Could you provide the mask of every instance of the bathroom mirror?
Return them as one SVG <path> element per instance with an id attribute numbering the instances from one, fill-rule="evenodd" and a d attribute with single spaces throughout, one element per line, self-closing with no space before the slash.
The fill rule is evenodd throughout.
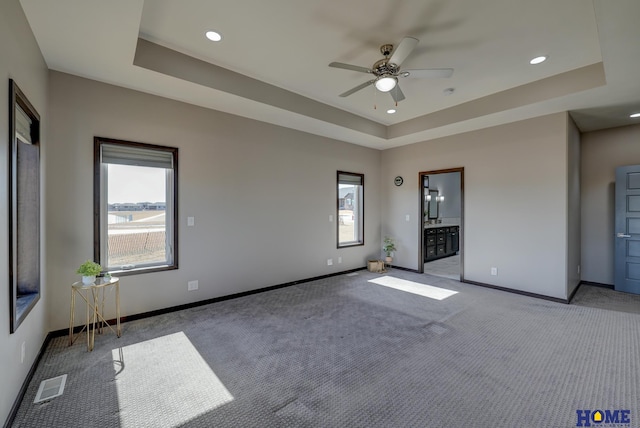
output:
<path id="1" fill-rule="evenodd" d="M 436 219 L 439 217 L 438 208 L 438 199 L 439 191 L 437 190 L 429 190 L 428 194 L 430 198 L 428 202 L 428 219 Z"/>

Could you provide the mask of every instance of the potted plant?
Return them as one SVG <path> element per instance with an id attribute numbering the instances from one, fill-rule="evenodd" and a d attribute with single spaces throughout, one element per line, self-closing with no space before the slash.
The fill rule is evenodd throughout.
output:
<path id="1" fill-rule="evenodd" d="M 86 260 L 77 270 L 76 273 L 82 275 L 82 282 L 86 285 L 94 283 L 97 275 L 101 273 L 102 269 L 101 265 L 90 260 Z"/>
<path id="2" fill-rule="evenodd" d="M 385 237 L 384 240 L 383 250 L 386 254 L 386 259 L 384 260 L 388 263 L 391 263 L 393 259 L 391 255 L 392 252 L 396 251 L 395 243 L 393 238 L 389 237 Z"/>

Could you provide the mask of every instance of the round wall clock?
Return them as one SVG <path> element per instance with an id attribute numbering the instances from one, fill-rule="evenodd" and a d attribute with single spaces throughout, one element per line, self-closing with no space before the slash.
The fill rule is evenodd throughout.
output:
<path id="1" fill-rule="evenodd" d="M 394 184 L 397 186 L 401 186 L 403 183 L 403 178 L 400 176 L 396 176 L 394 180 Z"/>

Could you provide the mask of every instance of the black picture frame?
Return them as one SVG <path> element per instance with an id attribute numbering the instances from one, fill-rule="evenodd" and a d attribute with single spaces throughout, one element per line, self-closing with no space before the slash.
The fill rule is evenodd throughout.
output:
<path id="1" fill-rule="evenodd" d="M 40 116 L 13 79 L 9 79 L 9 132 L 10 152 L 8 169 L 9 173 L 9 268 L 10 302 L 10 333 L 13 334 L 36 305 L 41 295 L 40 270 Z M 27 138 L 18 138 L 18 115 L 29 118 L 27 129 L 20 129 Z"/>

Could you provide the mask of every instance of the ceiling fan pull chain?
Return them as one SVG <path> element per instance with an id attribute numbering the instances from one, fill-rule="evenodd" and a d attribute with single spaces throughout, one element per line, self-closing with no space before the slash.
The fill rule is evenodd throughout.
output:
<path id="1" fill-rule="evenodd" d="M 378 109 L 377 108 L 377 92 L 375 86 L 372 85 L 373 90 L 374 94 L 374 110 Z"/>

